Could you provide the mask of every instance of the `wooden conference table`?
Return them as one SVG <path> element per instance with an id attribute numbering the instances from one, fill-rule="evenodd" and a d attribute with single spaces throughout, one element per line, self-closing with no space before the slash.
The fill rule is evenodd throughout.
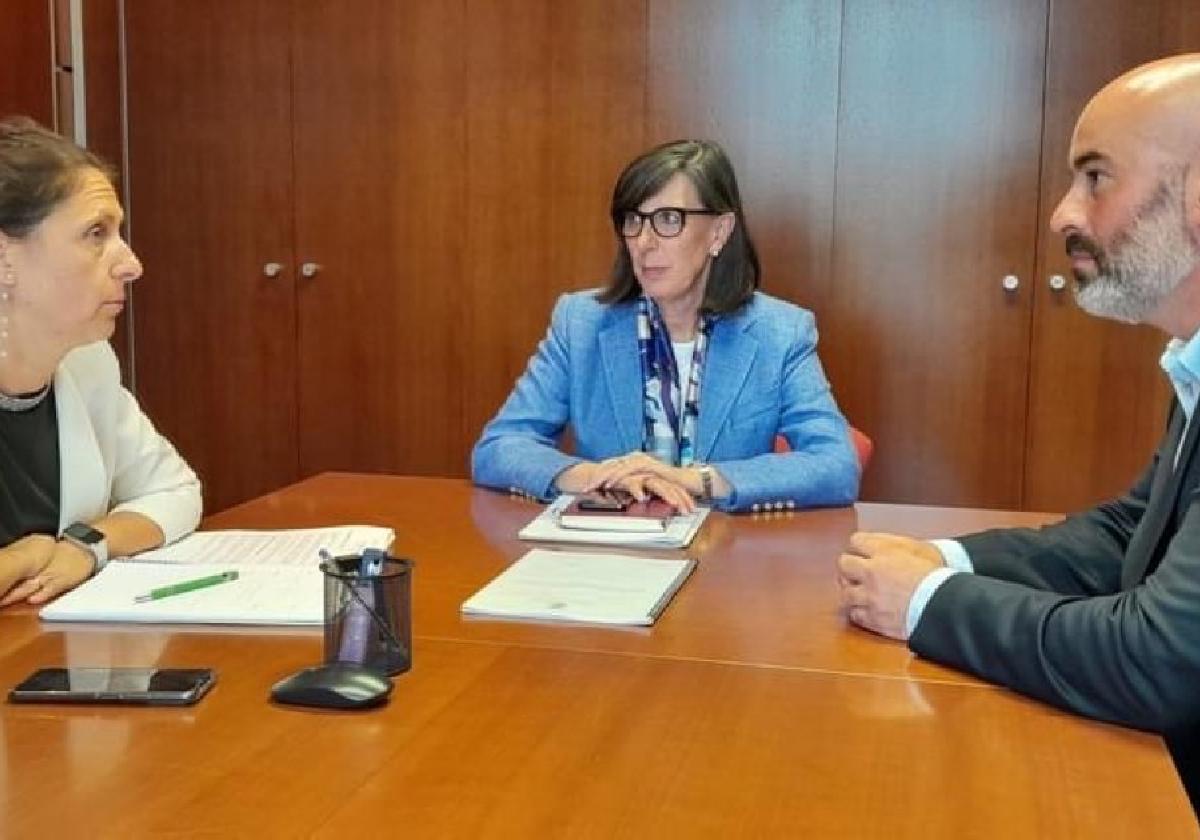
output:
<path id="1" fill-rule="evenodd" d="M 532 503 L 472 488 L 463 481 L 327 473 L 212 517 L 205 527 L 294 527 L 354 523 L 388 525 L 398 533 L 394 553 L 414 558 L 414 670 L 399 678 L 389 706 L 369 712 L 320 712 L 272 706 L 266 696 L 276 679 L 320 660 L 321 640 L 317 630 L 41 625 L 31 609 L 0 611 L 0 688 L 7 689 L 37 667 L 60 665 L 212 666 L 219 671 L 219 685 L 198 706 L 182 709 L 3 705 L 0 836 L 6 837 L 775 837 L 1196 837 L 1197 825 L 1161 740 L 1153 736 L 1077 718 L 911 656 L 905 648 L 847 626 L 838 609 L 832 561 L 856 527 L 946 536 L 986 526 L 1048 522 L 1047 515 L 863 504 L 851 509 L 746 517 L 712 516 L 689 551 L 700 566 L 653 629 L 623 629 L 462 619 L 458 604 L 528 548 L 514 534 L 539 508 Z"/>

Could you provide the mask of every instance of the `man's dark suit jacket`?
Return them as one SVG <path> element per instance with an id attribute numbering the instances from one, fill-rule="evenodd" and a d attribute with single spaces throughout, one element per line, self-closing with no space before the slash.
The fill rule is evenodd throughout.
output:
<path id="1" fill-rule="evenodd" d="M 1186 419 L 1177 404 L 1152 464 L 1128 495 L 1046 528 L 994 530 L 959 539 L 971 557 L 976 574 L 953 574 L 935 591 L 908 643 L 921 656 L 970 672 L 1056 706 L 1094 718 L 1164 734 L 1195 809 L 1200 803 L 1200 502 L 1200 459 L 1196 450 L 1200 418 L 1190 424 L 1177 467 L 1173 465 Z"/>

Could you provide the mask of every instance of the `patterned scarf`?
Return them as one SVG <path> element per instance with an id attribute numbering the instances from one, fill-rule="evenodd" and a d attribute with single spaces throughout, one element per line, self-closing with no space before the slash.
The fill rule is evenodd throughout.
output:
<path id="1" fill-rule="evenodd" d="M 639 301 L 638 322 L 638 342 L 644 389 L 643 451 L 668 464 L 687 467 L 695 461 L 695 434 L 699 408 L 700 387 L 708 340 L 716 316 L 701 314 L 695 338 L 688 381 L 681 386 L 678 368 L 669 333 L 657 305 L 643 294 Z"/>

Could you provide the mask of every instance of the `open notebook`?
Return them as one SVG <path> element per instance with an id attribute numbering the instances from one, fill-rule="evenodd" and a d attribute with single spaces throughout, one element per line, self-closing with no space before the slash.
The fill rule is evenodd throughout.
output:
<path id="1" fill-rule="evenodd" d="M 461 610 L 464 615 L 540 619 L 628 625 L 652 625 L 696 566 L 696 560 L 579 553 L 533 548 L 462 604 Z"/>
<path id="2" fill-rule="evenodd" d="M 172 545 L 129 558 L 111 561 L 98 575 L 44 607 L 39 614 L 46 621 L 98 621 L 156 623 L 271 624 L 321 624 L 323 620 L 323 575 L 319 570 L 318 549 L 325 548 L 335 555 L 360 553 L 365 548 L 388 549 L 395 536 L 390 529 L 371 526 L 346 526 L 330 528 L 272 531 L 219 531 L 197 532 Z M 135 599 L 157 588 L 200 578 L 221 571 L 238 571 L 238 579 L 139 604 Z"/>

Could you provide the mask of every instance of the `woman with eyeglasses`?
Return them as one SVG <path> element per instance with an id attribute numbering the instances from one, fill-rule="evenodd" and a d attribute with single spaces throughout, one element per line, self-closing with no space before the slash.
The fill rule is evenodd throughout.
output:
<path id="1" fill-rule="evenodd" d="M 698 500 L 725 510 L 774 510 L 849 504 L 856 498 L 860 471 L 845 420 L 837 408 L 816 353 L 817 334 L 812 313 L 758 291 L 759 262 L 746 225 L 733 168 L 717 143 L 690 140 L 664 144 L 635 159 L 621 174 L 612 193 L 611 212 L 617 238 L 616 259 L 606 288 L 563 295 L 556 305 L 547 334 L 497 416 L 486 425 L 472 455 L 474 482 L 547 500 L 563 492 L 623 489 L 639 499 L 654 495 L 690 512 Z M 569 425 L 575 445 L 570 455 L 556 445 Z M 791 451 L 775 452 L 776 436 L 786 437 Z"/>
<path id="2" fill-rule="evenodd" d="M 201 516 L 201 490 L 196 475 L 143 414 L 133 396 L 122 387 L 116 356 L 107 342 L 126 303 L 128 285 L 140 276 L 143 268 L 120 234 L 122 212 L 110 173 L 94 155 L 26 118 L 0 119 L 0 606 L 23 602 L 39 605 L 97 573 L 112 556 L 126 556 L 178 538 L 194 530 Z"/>

